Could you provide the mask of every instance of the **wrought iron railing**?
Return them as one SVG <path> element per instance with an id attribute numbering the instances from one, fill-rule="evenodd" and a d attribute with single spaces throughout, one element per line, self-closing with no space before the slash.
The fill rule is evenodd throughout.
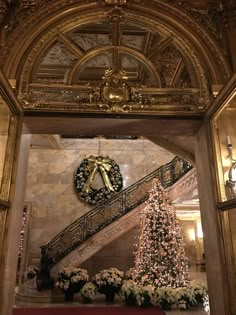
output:
<path id="1" fill-rule="evenodd" d="M 90 237 L 98 232 L 142 203 L 148 198 L 148 193 L 151 188 L 153 179 L 158 177 L 164 188 L 171 186 L 193 167 L 185 161 L 178 157 L 176 157 L 169 163 L 160 167 L 135 183 L 114 196 L 113 198 L 100 204 L 75 221 L 63 230 L 46 244 L 42 246 L 42 255 L 41 262 L 51 268 L 74 249 Z"/>

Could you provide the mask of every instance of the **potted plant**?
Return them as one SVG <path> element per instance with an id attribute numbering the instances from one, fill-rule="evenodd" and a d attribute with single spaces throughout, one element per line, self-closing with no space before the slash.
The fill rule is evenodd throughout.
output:
<path id="1" fill-rule="evenodd" d="M 176 298 L 178 307 L 180 309 L 186 309 L 190 307 L 190 306 L 193 307 L 197 306 L 197 300 L 196 300 L 194 292 L 191 287 L 188 286 L 188 287 L 177 288 L 176 290 L 177 292 Z"/>
<path id="2" fill-rule="evenodd" d="M 136 295 L 137 305 L 141 307 L 147 307 L 152 305 L 152 298 L 154 290 L 154 287 L 150 286 L 151 285 L 147 286 L 137 285 L 135 291 L 136 291 Z"/>
<path id="3" fill-rule="evenodd" d="M 125 304 L 130 305 L 136 305 L 137 302 L 136 297 L 136 293 L 137 285 L 131 280 L 125 280 L 123 283 L 119 294 L 122 300 Z"/>
<path id="4" fill-rule="evenodd" d="M 176 309 L 186 309 L 186 300 L 188 292 L 185 289 L 181 288 L 162 287 L 160 288 L 156 288 L 154 294 L 154 303 L 155 305 L 159 305 L 162 309 L 167 310 L 171 310 L 172 308 Z"/>
<path id="5" fill-rule="evenodd" d="M 190 283 L 190 287 L 197 302 L 197 303 L 202 305 L 204 301 L 204 298 L 207 294 L 207 287 L 203 284 L 196 281 L 191 281 Z"/>
<path id="6" fill-rule="evenodd" d="M 95 297 L 97 293 L 97 289 L 96 285 L 91 282 L 89 282 L 85 284 L 80 291 L 80 294 L 84 303 L 92 303 L 93 298 Z"/>
<path id="7" fill-rule="evenodd" d="M 32 279 L 36 277 L 39 271 L 39 268 L 35 266 L 31 265 L 33 266 L 29 266 L 26 271 L 26 277 L 28 280 Z"/>
<path id="8" fill-rule="evenodd" d="M 138 306 L 142 307 L 146 307 L 152 305 L 152 298 L 154 290 L 154 287 L 153 287 L 149 285 L 148 286 L 136 285 L 135 292 L 137 303 Z"/>
<path id="9" fill-rule="evenodd" d="M 79 292 L 84 285 L 88 280 L 89 276 L 87 270 L 79 268 L 71 267 L 67 267 L 62 269 L 59 273 L 59 275 L 56 283 L 55 286 L 61 289 L 62 289 L 65 294 L 65 301 L 73 301 L 74 292 L 75 293 Z"/>
<path id="10" fill-rule="evenodd" d="M 115 294 L 118 293 L 122 285 L 124 273 L 116 268 L 109 268 L 111 269 L 106 269 L 99 272 L 95 275 L 93 283 L 97 286 L 99 294 L 100 293 L 105 294 L 106 298 L 106 302 L 113 302 L 114 300 Z"/>
<path id="11" fill-rule="evenodd" d="M 23 276 L 24 286 L 30 289 L 35 288 L 37 287 L 36 280 L 37 276 L 39 272 L 39 268 L 35 266 L 32 265 L 31 267 L 30 265 L 24 273 Z"/>

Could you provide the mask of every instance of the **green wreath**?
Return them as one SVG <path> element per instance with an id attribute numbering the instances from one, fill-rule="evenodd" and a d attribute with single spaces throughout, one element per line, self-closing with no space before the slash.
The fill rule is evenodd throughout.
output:
<path id="1" fill-rule="evenodd" d="M 108 157 L 97 156 L 99 157 L 89 156 L 88 158 L 84 159 L 78 168 L 75 174 L 74 181 L 75 187 L 78 193 L 79 197 L 91 205 L 95 205 L 111 198 L 114 193 L 118 192 L 122 189 L 123 185 L 123 181 L 119 166 L 115 163 L 116 162 Z M 92 184 L 93 180 L 97 172 L 99 172 L 103 180 L 105 186 L 99 189 L 93 189 Z"/>

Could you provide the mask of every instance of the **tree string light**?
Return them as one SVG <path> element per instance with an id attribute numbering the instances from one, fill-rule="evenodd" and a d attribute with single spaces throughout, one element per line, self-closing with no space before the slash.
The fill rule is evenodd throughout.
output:
<path id="1" fill-rule="evenodd" d="M 155 179 L 153 188 L 150 192 L 141 220 L 141 232 L 139 240 L 138 249 L 135 256 L 135 269 L 134 274 L 135 280 L 138 284 L 147 285 L 152 285 L 156 287 L 169 287 L 176 288 L 188 286 L 189 280 L 188 260 L 185 254 L 183 239 L 180 226 L 177 220 L 175 212 L 172 206 L 168 200 L 164 189 L 160 184 L 159 180 Z"/>

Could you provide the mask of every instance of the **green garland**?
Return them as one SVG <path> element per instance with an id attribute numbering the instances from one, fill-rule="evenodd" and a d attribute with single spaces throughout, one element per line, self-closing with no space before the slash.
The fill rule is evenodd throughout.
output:
<path id="1" fill-rule="evenodd" d="M 74 179 L 74 184 L 80 198 L 92 205 L 96 205 L 102 202 L 111 198 L 114 193 L 118 192 L 122 189 L 123 185 L 123 181 L 119 166 L 113 160 L 108 157 L 101 157 L 103 156 L 95 157 L 91 156 L 88 158 L 84 159 L 77 169 Z M 91 184 L 94 178 L 95 172 L 99 172 L 103 179 L 105 186 L 99 189 L 94 189 Z"/>

